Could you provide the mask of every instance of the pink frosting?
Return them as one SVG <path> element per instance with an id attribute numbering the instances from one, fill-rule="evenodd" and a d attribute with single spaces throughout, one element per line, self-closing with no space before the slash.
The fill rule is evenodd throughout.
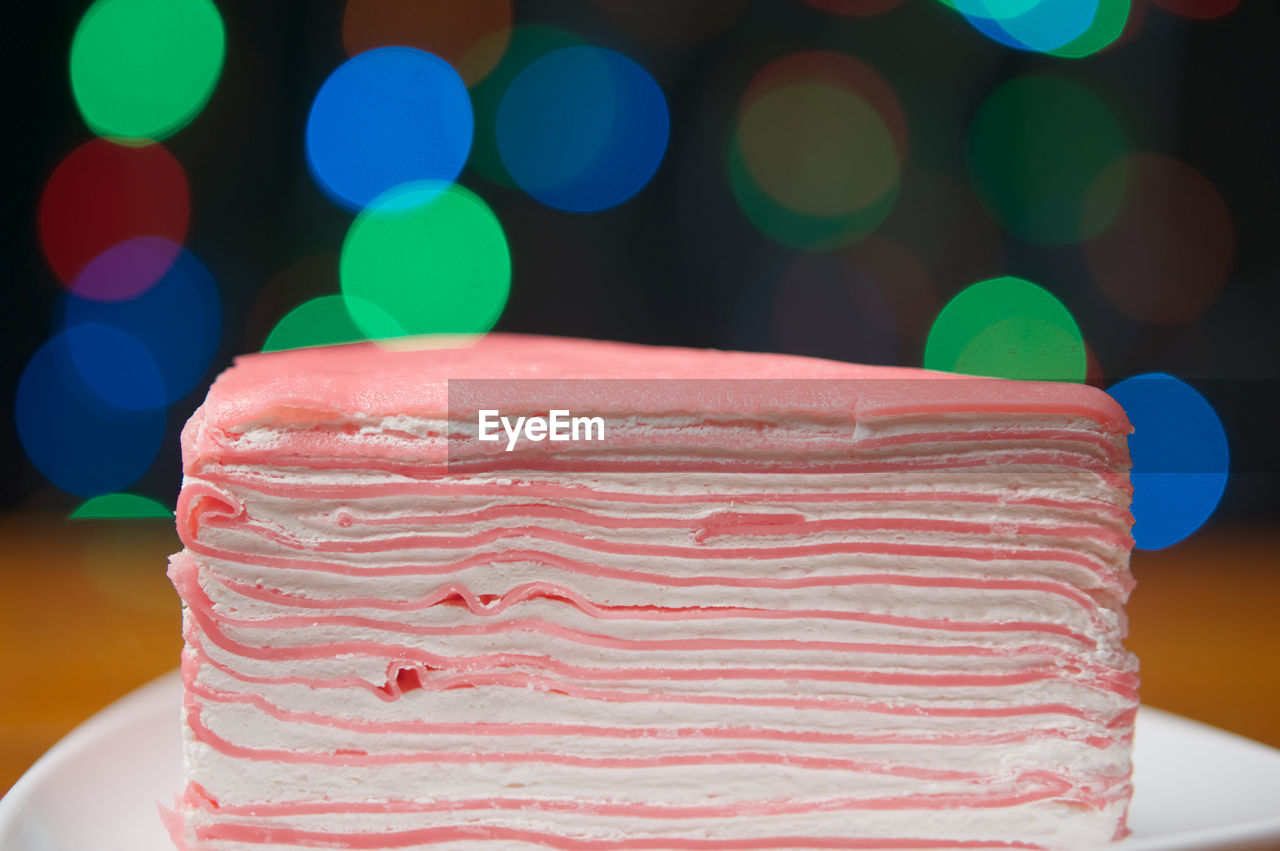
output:
<path id="1" fill-rule="evenodd" d="M 387 351 L 372 343 L 245 355 L 213 384 L 206 406 L 209 425 L 228 429 L 268 412 L 290 409 L 335 413 L 443 415 L 448 409 L 448 379 L 506 379 L 509 386 L 519 389 L 518 379 L 549 380 L 591 378 L 644 379 L 653 383 L 653 393 L 601 399 L 592 389 L 568 380 L 562 387 L 563 406 L 645 413 L 672 410 L 743 412 L 771 410 L 847 413 L 869 416 L 914 411 L 1010 411 L 1072 413 L 1094 419 L 1111 431 L 1127 434 L 1130 427 L 1122 409 L 1106 394 L 1087 385 L 966 379 L 952 374 L 906 368 L 856 365 L 797 356 L 642 346 L 633 344 L 493 333 L 466 347 Z M 815 383 L 799 388 L 784 409 L 770 387 L 746 379 L 841 379 L 860 383 Z M 702 382 L 682 392 L 682 379 L 723 380 L 714 390 Z M 526 410 L 543 407 L 545 399 L 524 398 Z"/>

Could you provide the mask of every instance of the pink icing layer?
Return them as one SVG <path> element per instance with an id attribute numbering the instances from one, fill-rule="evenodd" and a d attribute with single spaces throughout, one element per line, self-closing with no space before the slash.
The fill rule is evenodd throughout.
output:
<path id="1" fill-rule="evenodd" d="M 448 379 L 505 379 L 512 388 L 511 409 L 537 410 L 546 406 L 545 398 L 520 397 L 520 379 L 553 380 L 590 378 L 641 379 L 653 383 L 630 386 L 565 382 L 554 395 L 563 407 L 640 413 L 678 410 L 738 413 L 773 411 L 879 416 L 911 412 L 984 411 L 1075 414 L 1093 419 L 1112 432 L 1127 433 L 1130 427 L 1122 409 L 1107 394 L 1086 385 L 970 379 L 919 369 L 854 365 L 797 356 L 642 346 L 633 344 L 493 333 L 466 347 L 387 351 L 371 343 L 246 355 L 214 383 L 205 406 L 207 425 L 226 430 L 273 411 L 277 421 L 291 410 L 338 414 L 441 416 L 448 411 L 447 384 Z M 795 389 L 795 397 L 781 404 L 774 389 L 759 379 L 841 379 L 834 383 L 815 382 Z M 724 381 L 723 385 L 684 386 L 687 379 Z M 601 388 L 616 388 L 617 396 L 601 395 Z"/>

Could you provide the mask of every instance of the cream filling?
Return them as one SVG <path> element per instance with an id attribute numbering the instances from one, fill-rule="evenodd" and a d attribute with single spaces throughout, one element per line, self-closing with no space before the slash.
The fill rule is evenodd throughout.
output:
<path id="1" fill-rule="evenodd" d="M 674 700 L 604 700 L 513 684 L 411 691 L 390 702 L 363 688 L 246 683 L 234 676 L 356 680 L 383 687 L 399 651 L 303 660 L 250 659 L 201 640 L 212 662 L 199 668 L 199 685 L 219 692 L 257 694 L 281 710 L 354 720 L 448 724 L 568 724 L 665 730 L 738 727 L 804 733 L 913 737 L 917 743 L 801 741 L 650 735 L 633 738 L 563 734 L 500 736 L 349 729 L 275 716 L 253 705 L 202 699 L 201 721 L 213 734 L 244 748 L 330 754 L 341 748 L 370 754 L 540 752 L 591 758 L 761 753 L 811 759 L 851 759 L 977 772 L 1011 780 L 1019 770 L 1044 769 L 1088 784 L 1128 769 L 1128 745 L 1105 722 L 1134 706 L 1132 700 L 1098 688 L 1092 674 L 1059 667 L 1089 662 L 1128 671 L 1134 664 L 1120 646 L 1120 602 L 1089 568 L 1060 558 L 975 560 L 937 555 L 836 554 L 773 558 L 769 547 L 856 542 L 1013 547 L 1040 554 L 1057 547 L 1083 556 L 1105 576 L 1125 577 L 1128 551 L 1105 541 L 1037 534 L 1037 527 L 1076 524 L 1123 533 L 1123 521 L 1074 506 L 1027 506 L 1018 499 L 1084 500 L 1124 507 L 1128 498 L 1098 474 L 1066 468 L 980 467 L 876 474 L 504 473 L 450 478 L 463 486 L 543 482 L 646 496 L 835 492 L 973 493 L 995 495 L 999 503 L 802 500 L 623 504 L 584 490 L 572 496 L 530 497 L 506 494 L 362 496 L 359 487 L 412 478 L 357 470 L 267 469 L 233 463 L 218 471 L 249 486 L 232 488 L 250 522 L 240 528 L 201 528 L 201 543 L 237 554 L 230 559 L 199 556 L 200 581 L 218 616 L 247 621 L 293 616 L 296 627 L 222 626 L 232 640 L 277 649 L 333 642 L 384 642 L 451 660 L 494 653 L 514 654 L 490 673 L 555 678 L 537 659 L 601 669 L 821 669 L 899 674 L 991 674 L 1044 666 L 1066 676 L 1012 685 L 946 685 L 757 678 L 690 680 L 643 672 L 623 679 L 570 675 L 574 686 L 641 697 L 660 693 Z M 816 800 L 973 792 L 972 782 L 769 763 L 588 767 L 536 762 L 429 762 L 372 766 L 305 764 L 228 757 L 187 733 L 187 775 L 226 804 L 320 799 L 483 798 L 498 794 L 555 800 L 744 803 L 771 797 Z M 465 813 L 289 816 L 266 821 L 317 831 L 395 830 L 471 822 L 603 839 L 647 834 L 749 839 L 763 835 L 869 836 L 1095 843 L 1111 839 L 1124 802 L 1097 811 L 1057 801 L 1007 806 L 663 819 L 526 810 Z M 598 605 L 813 610 L 990 623 L 992 631 L 964 632 L 827 618 L 646 620 L 598 618 L 556 599 L 526 599 L 490 619 L 450 605 L 402 612 L 370 606 L 320 610 L 274 604 L 237 593 L 209 576 L 210 568 L 223 578 L 322 600 L 414 601 L 455 582 L 476 595 L 502 595 L 525 583 L 556 583 Z M 866 440 L 938 429 L 1012 432 L 1008 417 L 916 417 L 856 425 L 777 420 L 801 455 L 1001 461 L 1010 450 L 1064 451 L 1081 460 L 1102 458 L 1098 449 L 1078 441 L 1009 438 L 975 447 L 941 443 L 883 450 L 864 446 Z M 700 542 L 689 529 L 608 529 L 574 517 L 469 519 L 418 527 L 411 517 L 476 511 L 516 503 L 556 504 L 608 517 L 715 522 L 718 513 L 797 514 L 808 521 L 942 518 L 994 525 L 988 532 L 801 529 L 786 535 L 717 534 Z M 721 639 L 850 642 L 1036 650 L 1019 655 L 930 656 L 879 650 L 737 647 L 689 650 L 598 646 L 535 630 L 417 636 L 395 632 L 396 624 L 455 627 L 521 619 L 629 641 Z M 1051 580 L 1094 591 L 1103 604 L 1086 606 L 1046 590 L 862 585 L 768 588 L 676 584 L 682 577 L 828 578 L 881 572 L 912 577 Z M 524 526 L 645 547 L 680 546 L 711 558 L 601 552 L 583 544 L 526 535 L 459 549 L 397 544 L 405 535 L 470 535 Z M 481 552 L 499 555 L 514 548 L 534 549 L 612 571 L 640 571 L 674 580 L 654 584 L 619 575 L 593 575 L 525 561 L 482 564 L 444 575 L 373 575 L 369 570 L 399 564 L 431 567 Z M 443 421 L 400 416 L 389 420 L 348 419 L 353 459 L 370 444 L 406 459 L 421 458 Z M 664 433 L 690 448 L 663 451 L 698 456 L 698 440 L 714 438 L 744 458 L 770 458 L 750 429 L 694 426 Z M 1098 720 L 1059 713 L 989 717 L 917 714 L 923 710 L 1020 707 L 1062 703 Z M 274 450 L 290 439 L 264 421 L 235 435 L 235 449 Z M 355 575 L 252 565 L 263 556 L 307 557 L 351 568 Z M 846 708 L 768 705 L 777 698 L 858 701 L 905 708 L 901 714 Z M 1097 425 L 1078 417 L 1017 417 L 1018 425 L 1097 434 Z M 1098 644 L 1096 651 L 1044 630 L 1000 632 L 993 627 L 1017 620 L 1067 628 Z M 396 547 L 376 554 L 307 552 L 326 541 L 378 541 Z M 995 744 L 930 741 L 930 737 L 1018 735 L 1027 740 Z M 324 625 L 316 619 L 330 614 L 373 618 L 389 627 Z M 309 497 L 309 489 L 356 487 L 349 499 Z M 522 842 L 439 843 L 431 848 L 518 847 Z M 685 703 L 703 696 L 756 700 L 765 705 Z M 298 498 L 268 496 L 252 484 L 285 486 Z M 717 551 L 732 547 L 760 548 L 746 558 Z M 219 842 L 220 850 L 262 847 Z"/>

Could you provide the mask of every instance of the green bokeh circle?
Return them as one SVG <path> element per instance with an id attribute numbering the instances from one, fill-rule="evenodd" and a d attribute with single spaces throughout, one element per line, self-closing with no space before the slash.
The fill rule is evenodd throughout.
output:
<path id="1" fill-rule="evenodd" d="M 1131 0 L 1100 0 L 1093 21 L 1086 30 L 1070 42 L 1047 52 L 1053 55 L 1065 58 L 1084 58 L 1100 51 L 1111 45 L 1123 34 L 1131 12 Z"/>
<path id="2" fill-rule="evenodd" d="M 377 339 L 401 336 L 406 332 L 387 313 L 373 304 L 342 295 L 327 295 L 311 299 L 290 310 L 276 325 L 269 334 L 261 349 L 265 352 L 354 342 L 372 338 Z M 377 333 L 368 334 L 358 327 L 351 316 L 358 300 L 361 312 Z"/>
<path id="3" fill-rule="evenodd" d="M 505 306 L 510 289 L 511 261 L 504 230 L 488 206 L 475 194 L 456 184 L 425 182 L 408 184 L 386 193 L 366 208 L 353 222 L 343 246 L 340 263 L 341 287 L 353 322 L 366 337 L 379 340 L 388 336 L 387 317 L 405 334 L 445 333 L 465 334 L 486 332 L 495 324 Z"/>
<path id="4" fill-rule="evenodd" d="M 1079 327 L 1069 311 L 1055 296 L 1033 283 L 1014 277 L 1003 277 L 974 284 L 952 298 L 935 319 L 926 342 L 924 366 L 930 369 L 993 377 L 1081 382 L 1086 376 L 1086 350 Z"/>
<path id="5" fill-rule="evenodd" d="M 164 518 L 172 520 L 174 512 L 152 498 L 126 493 L 111 493 L 90 498 L 75 509 L 67 518 L 72 520 L 93 519 L 121 519 Z"/>
<path id="6" fill-rule="evenodd" d="M 98 135 L 129 140 L 157 140 L 167 137 L 188 123 L 203 107 L 218 81 L 225 54 L 225 34 L 222 20 L 211 0 L 97 0 L 82 17 L 73 39 L 70 58 L 70 75 L 75 100 L 89 128 Z"/>
<path id="7" fill-rule="evenodd" d="M 1120 207 L 1118 196 L 1114 208 L 1083 217 L 1086 192 L 1096 177 L 1128 153 L 1128 139 L 1113 111 L 1086 87 L 1051 75 L 1027 75 L 1004 83 L 986 98 L 970 124 L 966 140 L 966 159 L 971 180 L 982 202 L 1004 229 L 1026 242 L 1039 245 L 1069 245 L 1092 237 L 1105 228 Z"/>
<path id="8" fill-rule="evenodd" d="M 1063 58 L 1085 58 L 1106 48 L 1122 36 L 1131 12 L 1132 0 L 1099 0 L 1093 21 L 1085 31 L 1064 45 L 1040 52 Z M 993 18 L 1012 16 L 1029 10 L 1034 3 L 1022 3 L 1016 7 L 987 6 Z M 944 6 L 959 11 L 955 0 L 937 0 Z"/>

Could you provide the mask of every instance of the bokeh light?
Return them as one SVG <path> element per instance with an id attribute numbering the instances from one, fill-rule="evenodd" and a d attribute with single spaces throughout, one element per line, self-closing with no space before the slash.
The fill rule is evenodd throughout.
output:
<path id="1" fill-rule="evenodd" d="M 922 260 L 903 245 L 877 232 L 843 249 L 839 256 L 846 270 L 845 275 L 856 275 L 872 282 L 892 311 L 892 323 L 897 330 L 899 354 L 921 351 L 929 328 L 940 307 L 933 276 Z"/>
<path id="2" fill-rule="evenodd" d="M 475 125 L 473 145 L 468 168 L 495 183 L 512 188 L 516 186 L 507 171 L 500 154 L 496 129 L 499 107 L 511 83 L 530 63 L 547 54 L 564 48 L 583 45 L 582 39 L 560 28 L 540 25 L 520 25 L 512 29 L 507 47 L 499 63 L 487 77 L 474 87 L 471 93 Z"/>
<path id="3" fill-rule="evenodd" d="M 1060 46 L 1049 51 L 1053 55 L 1068 58 L 1081 58 L 1089 56 L 1121 42 L 1134 11 L 1131 0 L 1098 0 L 1097 8 L 1091 23 L 1080 35 Z"/>
<path id="4" fill-rule="evenodd" d="M 760 188 L 774 200 L 802 214 L 827 217 L 845 215 L 868 206 L 891 191 L 897 178 L 898 156 L 891 133 L 876 110 L 861 97 L 846 90 L 821 84 L 798 84 L 764 94 L 744 113 L 738 127 L 739 148 L 744 166 Z M 806 128 L 820 132 L 806 134 Z M 795 138 L 804 135 L 799 145 Z"/>
<path id="5" fill-rule="evenodd" d="M 704 39 L 725 31 L 739 18 L 748 0 L 700 0 L 693 2 L 686 0 L 646 0 L 638 3 L 633 0 L 596 0 L 615 24 L 630 33 L 646 41 L 667 45 L 686 44 Z"/>
<path id="6" fill-rule="evenodd" d="M 221 17 L 211 0 L 98 0 L 83 14 L 71 46 L 70 75 L 74 97 L 87 125 L 96 135 L 131 140 L 153 140 L 165 138 L 185 125 L 203 108 L 219 79 L 225 52 L 225 35 Z"/>
<path id="7" fill-rule="evenodd" d="M 881 14 L 898 8 L 905 0 L 806 0 L 807 4 L 831 13 L 846 16 L 869 16 Z"/>
<path id="8" fill-rule="evenodd" d="M 1207 20 L 1221 17 L 1235 10 L 1240 4 L 1240 0 L 1153 0 L 1156 4 L 1165 10 L 1187 18 Z"/>
<path id="9" fill-rule="evenodd" d="M 779 204 L 762 191 L 748 174 L 735 140 L 729 150 L 729 177 L 731 189 L 742 211 L 759 230 L 783 245 L 807 251 L 825 251 L 845 246 L 875 231 L 890 213 L 896 200 L 896 191 L 888 193 L 866 207 L 844 216 L 824 217 L 808 216 Z"/>
<path id="10" fill-rule="evenodd" d="M 295 258 L 256 287 L 252 302 L 248 307 L 245 318 L 239 329 L 239 340 L 232 346 L 236 350 L 260 349 L 273 330 L 292 309 L 314 298 L 338 293 L 340 289 L 338 269 L 340 242 L 332 244 L 332 251 L 324 251 Z"/>
<path id="11" fill-rule="evenodd" d="M 1067 245 L 1095 235 L 1107 226 L 1121 203 L 1119 193 L 1092 199 L 1090 216 L 1084 216 L 1085 197 L 1092 182 L 1127 152 L 1127 137 L 1113 111 L 1085 86 L 1054 76 L 1037 74 L 1018 77 L 998 87 L 985 99 L 971 122 L 966 139 L 966 159 L 971 179 L 982 202 L 1005 229 L 1028 244 Z M 1123 179 L 1109 184 L 1119 190 Z"/>
<path id="12" fill-rule="evenodd" d="M 1048 52 L 1064 46 L 1084 35 L 1093 23 L 1102 0 L 943 0 L 956 8 L 980 32 L 998 43 L 1017 49 L 1038 52 Z"/>
<path id="13" fill-rule="evenodd" d="M 121 492 L 101 495 L 90 498 L 73 510 L 68 518 L 73 520 L 90 519 L 122 519 L 173 518 L 173 512 L 153 498 Z"/>
<path id="14" fill-rule="evenodd" d="M 625 202 L 648 183 L 664 156 L 669 134 L 669 117 L 663 92 L 647 72 L 627 57 L 607 49 L 582 46 L 558 49 L 531 62 L 511 83 L 499 107 L 496 126 L 499 151 L 507 172 L 523 190 L 546 205 L 567 211 L 586 212 L 602 210 Z"/>
<path id="15" fill-rule="evenodd" d="M 504 308 L 510 290 L 511 260 L 503 228 L 487 205 L 473 193 L 459 186 L 428 183 L 406 185 L 379 198 L 355 219 L 344 242 L 340 262 L 341 287 L 352 319 L 363 335 L 376 340 L 386 335 L 388 315 L 405 334 L 446 333 L 464 334 L 484 332 L 492 328 Z M 364 309 L 367 302 L 378 310 Z"/>
<path id="16" fill-rule="evenodd" d="M 899 347 L 894 312 L 874 280 L 844 262 L 838 254 L 800 254 L 777 288 L 772 313 L 776 339 L 781 351 L 797 354 L 863 363 L 892 364 L 897 362 Z"/>
<path id="17" fill-rule="evenodd" d="M 1084 342 L 1078 326 L 1071 314 L 1055 296 L 1037 285 L 1016 277 L 1003 277 L 973 284 L 951 299 L 936 318 L 927 338 L 923 365 L 930 369 L 993 377 L 1042 380 L 1083 381 L 1087 367 Z"/>
<path id="18" fill-rule="evenodd" d="M 879 114 L 894 142 L 900 161 L 906 161 L 909 142 L 905 112 L 894 89 L 877 71 L 854 57 L 830 51 L 814 50 L 788 54 L 773 61 L 756 73 L 749 82 L 739 103 L 738 112 L 740 118 L 763 97 L 779 89 L 805 85 L 823 85 L 857 94 Z"/>
<path id="19" fill-rule="evenodd" d="M 1086 342 L 1085 346 L 1086 364 L 1086 371 L 1084 383 L 1102 389 L 1105 383 L 1105 377 L 1102 371 L 1101 364 L 1093 348 Z"/>
<path id="20" fill-rule="evenodd" d="M 1090 190 L 1085 217 L 1096 215 L 1091 208 L 1100 205 L 1110 209 L 1116 196 L 1123 199 L 1107 230 L 1083 246 L 1094 280 L 1112 302 L 1131 317 L 1153 324 L 1183 324 L 1197 319 L 1217 300 L 1231 273 L 1235 248 L 1235 231 L 1229 208 L 1212 183 L 1195 169 L 1173 158 L 1144 152 L 1118 162 L 1101 175 Z"/>
<path id="21" fill-rule="evenodd" d="M 317 184 L 338 204 L 358 210 L 395 186 L 414 181 L 453 181 L 467 160 L 473 133 L 472 110 L 466 87 L 455 68 L 439 57 L 411 47 L 382 47 L 356 55 L 333 72 L 318 91 L 308 117 L 305 140 L 307 160 Z"/>
<path id="22" fill-rule="evenodd" d="M 342 23 L 343 43 L 349 57 L 379 47 L 396 45 L 412 47 L 437 55 L 452 64 L 469 87 L 484 78 L 500 60 L 509 40 L 512 15 L 511 0 L 469 0 L 461 4 L 453 0 L 347 0 Z"/>
<path id="23" fill-rule="evenodd" d="M 1130 477 L 1134 491 L 1131 509 L 1134 517 L 1133 535 L 1139 549 L 1162 549 L 1185 538 L 1201 526 L 1218 505 L 1228 479 L 1229 453 L 1226 436 L 1220 419 L 1208 401 L 1190 385 L 1168 374 L 1150 373 L 1126 379 L 1112 386 L 1108 391 L 1125 410 L 1135 430 L 1128 440 L 1132 464 Z"/>
<path id="24" fill-rule="evenodd" d="M 891 88 L 872 69 L 846 55 L 814 50 L 781 58 L 762 69 L 749 85 L 740 104 L 737 127 L 731 141 L 728 160 L 730 185 L 740 206 L 751 221 L 766 234 L 785 245 L 808 250 L 823 250 L 849 244 L 874 230 L 892 209 L 907 146 L 906 126 L 899 103 Z"/>
<path id="25" fill-rule="evenodd" d="M 64 338 L 71 360 L 84 384 L 109 404 L 122 409 L 141 411 L 164 407 L 168 400 L 159 366 L 148 348 L 131 335 L 113 326 L 91 321 L 69 327 Z"/>
<path id="26" fill-rule="evenodd" d="M 1005 238 L 999 226 L 985 211 L 968 182 L 941 172 L 912 168 L 905 171 L 894 210 L 874 236 L 883 236 L 899 243 L 916 257 L 936 281 L 965 282 L 984 280 L 999 275 L 1005 267 Z M 937 313 L 938 303 L 930 308 L 925 328 Z"/>
<path id="27" fill-rule="evenodd" d="M 1119 38 L 1109 46 L 1113 49 L 1133 42 L 1144 30 L 1154 0 L 1130 0 L 1128 16 L 1124 30 Z"/>
<path id="28" fill-rule="evenodd" d="M 366 339 L 380 339 L 401 336 L 406 332 L 391 316 L 374 304 L 362 300 L 358 309 L 373 333 L 367 333 L 358 328 L 353 318 L 349 304 L 355 302 L 355 298 L 342 295 L 327 295 L 308 300 L 288 312 L 271 331 L 262 347 L 262 351 L 270 351 L 356 342 Z"/>
<path id="29" fill-rule="evenodd" d="M 160 236 L 141 236 L 119 243 L 92 260 L 74 280 L 70 288 L 73 293 L 82 298 L 98 301 L 121 301 L 137 297 L 160 281 L 172 267 L 182 250 L 182 245 Z"/>
<path id="30" fill-rule="evenodd" d="M 128 410 L 111 405 L 85 384 L 71 354 L 67 338 L 81 333 L 74 328 L 53 336 L 30 358 L 19 381 L 15 402 L 15 419 L 20 440 L 29 458 L 45 477 L 63 490 L 85 497 L 122 490 L 137 480 L 151 464 L 165 437 L 166 416 L 163 408 Z"/>
<path id="31" fill-rule="evenodd" d="M 941 0 L 944 4 L 961 11 L 967 15 L 978 15 L 984 17 L 1013 18 L 1033 11 L 1043 4 L 1044 0 Z M 1086 6 L 1092 0 L 1086 0 Z"/>
<path id="32" fill-rule="evenodd" d="M 57 165 L 43 188 L 38 209 L 38 227 L 41 244 L 52 270 L 64 284 L 70 285 L 94 259 L 128 240 L 144 237 L 162 237 L 174 245 L 185 240 L 190 216 L 190 192 L 184 167 L 160 144 L 126 148 L 97 138 L 77 148 Z M 82 285 L 87 298 L 127 297 L 128 293 L 101 276 L 120 259 L 147 266 L 154 274 L 168 267 L 152 249 L 164 249 L 158 242 L 124 248 L 121 254 L 104 258 L 105 266 L 94 274 L 93 283 Z"/>
<path id="33" fill-rule="evenodd" d="M 82 298 L 74 294 L 64 296 L 57 315 L 58 328 L 69 329 L 90 323 L 109 326 L 133 338 L 149 353 L 160 373 L 162 398 L 156 404 L 176 401 L 197 386 L 210 366 L 219 344 L 222 324 L 222 308 L 216 284 L 204 264 L 188 251 L 182 249 L 171 267 L 158 282 L 136 297 L 127 300 L 106 302 Z M 83 337 L 68 334 L 65 346 L 77 353 L 73 362 L 83 364 L 95 357 L 92 349 L 79 350 Z M 127 380 L 128 376 L 111 377 L 105 370 L 82 373 L 84 381 L 118 382 Z M 102 390 L 106 385 L 95 384 L 107 398 L 123 390 Z"/>
<path id="34" fill-rule="evenodd" d="M 1135 9 L 1135 0 L 940 0 L 943 4 L 960 11 L 975 28 L 996 42 L 1017 49 L 1044 53 L 1066 58 L 1081 58 L 1091 55 L 1118 43 L 1124 39 L 1126 28 Z M 1141 12 L 1149 0 L 1136 0 Z"/>

